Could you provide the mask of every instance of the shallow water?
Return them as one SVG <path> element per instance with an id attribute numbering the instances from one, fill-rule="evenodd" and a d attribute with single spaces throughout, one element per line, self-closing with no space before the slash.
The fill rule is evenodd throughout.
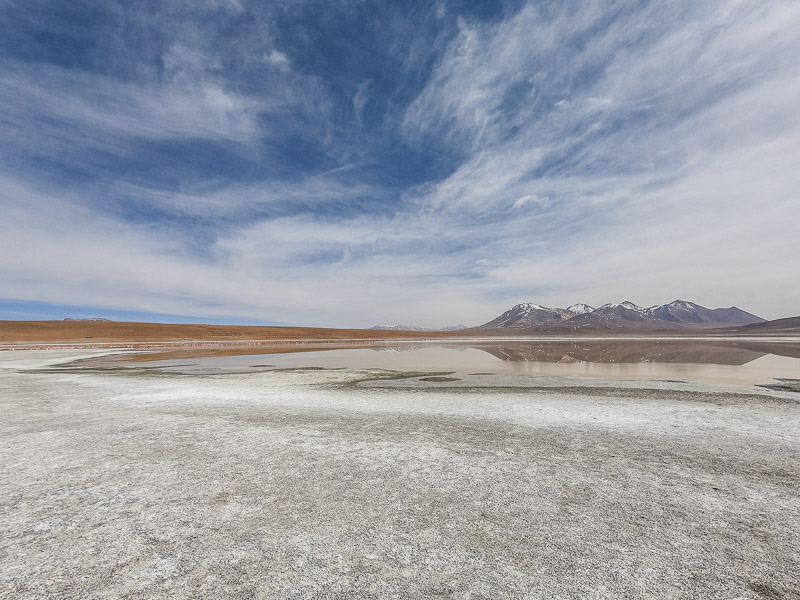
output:
<path id="1" fill-rule="evenodd" d="M 623 381 L 673 381 L 749 387 L 800 378 L 800 343 L 792 340 L 781 341 L 657 340 L 604 340 L 471 342 L 456 344 L 449 340 L 445 342 L 414 343 L 348 348 L 283 348 L 270 348 L 267 353 L 253 353 L 253 349 L 220 349 L 212 352 L 154 353 L 138 365 L 172 372 L 191 373 L 232 373 L 287 368 L 364 369 L 380 369 L 400 371 L 445 371 L 463 375 L 482 373 L 498 375 L 529 375 Z"/>

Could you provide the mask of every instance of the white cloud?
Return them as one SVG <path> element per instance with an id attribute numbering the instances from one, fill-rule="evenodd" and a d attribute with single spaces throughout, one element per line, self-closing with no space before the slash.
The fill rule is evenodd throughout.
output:
<path id="1" fill-rule="evenodd" d="M 513 203 L 513 208 L 518 209 L 530 204 L 538 204 L 543 205 L 548 203 L 547 199 L 542 197 L 535 194 L 528 194 L 520 197 Z"/>
<path id="2" fill-rule="evenodd" d="M 800 23 L 800 7 L 793 3 L 705 5 L 690 15 L 654 15 L 650 9 L 614 22 L 577 51 L 565 52 L 569 38 L 603 16 L 598 10 L 549 21 L 530 6 L 496 27 L 466 27 L 408 113 L 404 125 L 411 140 L 435 134 L 451 141 L 456 148 L 470 147 L 469 159 L 446 180 L 429 189 L 430 200 L 452 212 L 498 213 L 528 197 L 553 198 L 552 206 L 541 206 L 521 224 L 516 214 L 507 224 L 509 243 L 496 255 L 484 289 L 528 289 L 534 300 L 562 304 L 578 299 L 596 303 L 639 294 L 643 303 L 665 301 L 665 296 L 681 295 L 712 303 L 736 301 L 774 317 L 798 312 L 791 299 L 797 294 L 797 279 L 787 276 L 800 249 L 792 224 L 800 221 L 799 174 L 791 165 L 799 160 L 800 119 L 793 105 L 800 79 L 794 58 L 800 50 L 795 32 Z M 539 99 L 526 99 L 510 110 L 503 101 L 523 76 L 530 81 L 549 79 L 557 110 L 537 109 Z M 567 77 L 590 65 L 598 65 L 591 79 L 570 84 Z"/>
<path id="3" fill-rule="evenodd" d="M 364 82 L 360 83 L 356 92 L 353 97 L 352 101 L 354 113 L 359 126 L 363 126 L 363 112 L 369 98 L 368 95 L 370 84 L 367 80 Z"/>
<path id="4" fill-rule="evenodd" d="M 486 322 L 518 299 L 555 305 L 630 299 L 646 306 L 680 297 L 713 306 L 732 303 L 771 318 L 797 314 L 800 205 L 800 116 L 793 100 L 800 95 L 799 42 L 800 6 L 792 2 L 676 4 L 653 3 L 641 10 L 622 10 L 616 20 L 607 23 L 606 2 L 585 2 L 582 10 L 548 19 L 531 5 L 504 21 L 489 25 L 462 24 L 460 32 L 405 115 L 402 132 L 411 144 L 444 144 L 463 159 L 450 175 L 405 192 L 396 209 L 351 216 L 312 208 L 367 198 L 380 205 L 389 191 L 338 172 L 279 183 L 222 185 L 211 191 L 162 191 L 128 186 L 123 190 L 179 214 L 226 223 L 204 255 L 194 255 L 169 230 L 123 223 L 84 208 L 73 196 L 46 194 L 6 177 L 0 237 L 0 275 L 5 296 L 173 313 L 243 316 L 300 324 L 363 326 L 396 321 L 431 326 Z M 41 115 L 99 133 L 98 145 L 129 136 L 157 139 L 192 136 L 246 142 L 259 136 L 257 115 L 274 102 L 303 96 L 296 90 L 262 100 L 231 92 L 213 76 L 218 64 L 206 54 L 175 45 L 169 59 L 167 84 L 152 88 L 44 69 L 35 79 L 7 70 L 0 85 L 1 102 Z M 364 83 L 351 100 L 355 115 L 362 115 L 369 89 Z M 289 217 L 269 209 L 283 203 L 310 209 Z M 273 49 L 263 60 L 288 67 L 288 57 Z M 255 216 L 245 224 L 231 217 L 247 210 Z"/>
<path id="5" fill-rule="evenodd" d="M 286 54 L 276 49 L 272 49 L 269 53 L 264 52 L 263 57 L 264 62 L 281 69 L 287 69 L 290 65 L 290 60 Z"/>
<path id="6" fill-rule="evenodd" d="M 252 140 L 260 132 L 256 119 L 258 112 L 267 108 L 268 104 L 225 90 L 216 83 L 198 80 L 182 86 L 165 85 L 157 86 L 120 82 L 106 77 L 73 72 L 57 67 L 36 67 L 16 65 L 15 69 L 0 70 L 0 104 L 13 111 L 16 122 L 6 124 L 7 134 L 18 136 L 21 147 L 31 144 L 29 128 L 42 128 L 46 122 L 53 132 L 63 129 L 73 132 L 70 140 L 64 140 L 62 136 L 48 136 L 45 130 L 37 139 L 47 138 L 52 144 L 80 142 L 101 147 L 110 147 L 132 138 L 158 139 L 193 138 L 245 141 Z"/>

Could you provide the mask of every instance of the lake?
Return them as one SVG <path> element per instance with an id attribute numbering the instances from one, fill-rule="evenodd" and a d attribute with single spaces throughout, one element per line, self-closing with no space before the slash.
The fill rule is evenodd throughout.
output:
<path id="1" fill-rule="evenodd" d="M 306 368 L 342 369 L 380 369 L 398 371 L 445 371 L 461 374 L 525 375 L 614 380 L 677 381 L 751 387 L 757 385 L 781 385 L 781 380 L 800 380 L 800 341 L 796 338 L 758 338 L 754 339 L 710 338 L 612 338 L 521 338 L 495 339 L 478 338 L 464 341 L 447 340 L 325 343 L 310 342 L 256 347 L 223 346 L 214 348 L 174 349 L 96 360 L 108 365 L 131 365 L 131 360 L 136 360 L 137 364 L 170 372 L 202 374 L 248 372 L 277 369 Z"/>

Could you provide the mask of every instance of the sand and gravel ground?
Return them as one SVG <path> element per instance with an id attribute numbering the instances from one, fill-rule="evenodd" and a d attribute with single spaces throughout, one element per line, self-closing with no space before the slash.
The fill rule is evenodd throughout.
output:
<path id="1" fill-rule="evenodd" d="M 670 390 L 562 387 L 448 388 L 449 382 L 428 382 L 421 388 L 355 382 L 376 374 L 353 371 L 289 371 L 210 376 L 133 372 L 35 372 L 27 369 L 68 354 L 61 352 L 0 353 L 0 520 L 0 598 L 800 598 L 800 398 Z"/>

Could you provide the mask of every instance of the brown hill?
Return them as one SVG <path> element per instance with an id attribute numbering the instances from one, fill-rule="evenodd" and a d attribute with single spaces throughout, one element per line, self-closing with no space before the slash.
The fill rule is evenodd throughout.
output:
<path id="1" fill-rule="evenodd" d="M 800 335 L 800 316 L 796 316 L 734 327 L 723 328 L 714 330 L 714 333 L 721 332 L 740 335 Z"/>

